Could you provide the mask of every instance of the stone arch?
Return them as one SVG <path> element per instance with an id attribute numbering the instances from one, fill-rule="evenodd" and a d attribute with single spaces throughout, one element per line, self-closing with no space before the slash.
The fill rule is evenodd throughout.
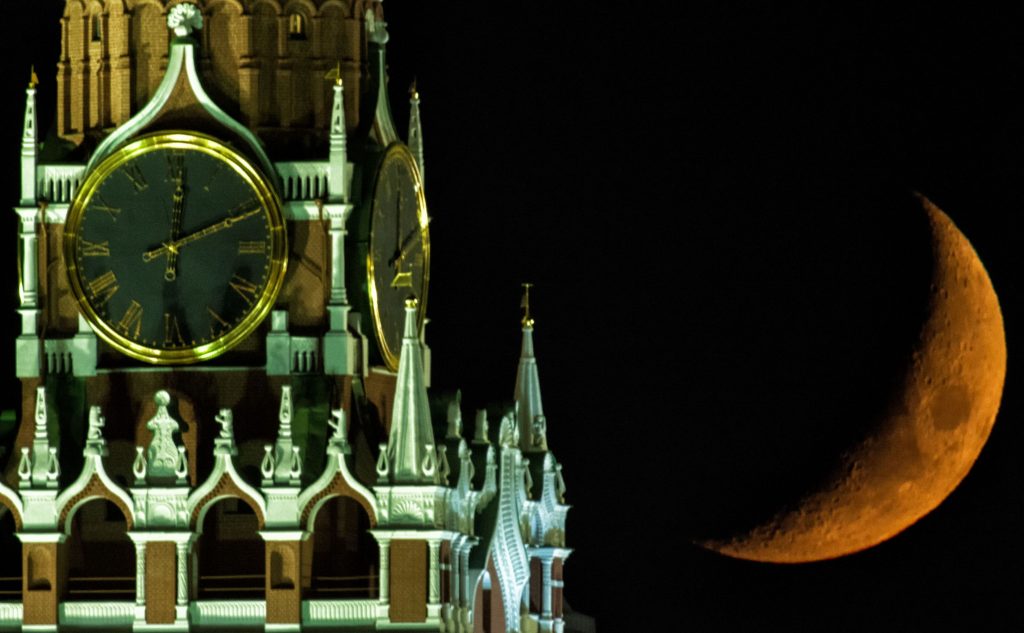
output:
<path id="1" fill-rule="evenodd" d="M 191 554 L 194 573 L 194 599 L 266 599 L 267 547 L 259 535 L 263 520 L 259 507 L 239 494 L 215 496 L 203 509 L 201 520 L 194 528 L 196 537 Z M 286 577 L 287 561 L 282 558 L 277 560 L 278 580 L 283 585 L 290 580 L 294 586 L 295 579 Z"/>
<path id="2" fill-rule="evenodd" d="M 247 492 L 241 488 L 228 476 L 223 476 L 211 492 L 197 502 L 194 507 L 190 519 L 190 527 L 198 533 L 202 533 L 202 525 L 208 511 L 215 504 L 225 499 L 239 499 L 252 509 L 257 518 L 261 530 L 265 524 L 265 517 L 264 512 L 259 503 Z"/>
<path id="3" fill-rule="evenodd" d="M 135 596 L 136 548 L 128 536 L 131 526 L 130 515 L 125 515 L 123 507 L 108 496 L 95 494 L 84 497 L 71 507 L 65 524 L 67 539 L 60 555 L 60 567 L 66 570 L 62 586 L 67 588 L 67 599 L 106 600 L 132 600 Z"/>
<path id="4" fill-rule="evenodd" d="M 308 530 L 311 535 L 303 550 L 306 560 L 303 583 L 309 597 L 325 599 L 372 599 L 377 597 L 379 586 L 379 547 L 369 531 L 373 527 L 372 516 L 356 496 L 333 494 L 319 500 L 308 522 Z"/>
<path id="5" fill-rule="evenodd" d="M 312 531 L 319 511 L 329 500 L 341 497 L 350 498 L 361 506 L 367 515 L 371 527 L 376 527 L 377 519 L 373 506 L 346 481 L 340 471 L 322 491 L 310 499 L 301 510 L 301 517 L 300 524 L 305 524 L 308 530 Z"/>
<path id="6" fill-rule="evenodd" d="M 80 491 L 57 508 L 59 512 L 58 528 L 62 530 L 65 535 L 70 534 L 71 524 L 75 514 L 82 506 L 89 502 L 101 499 L 111 502 L 120 510 L 124 517 L 129 531 L 133 526 L 133 517 L 131 509 L 123 499 L 106 485 L 98 475 L 94 474 Z"/>
<path id="7" fill-rule="evenodd" d="M 0 504 L 10 512 L 16 529 L 19 533 L 23 528 L 23 517 L 21 509 L 11 495 L 13 491 L 10 492 L 6 489 L 0 489 Z"/>

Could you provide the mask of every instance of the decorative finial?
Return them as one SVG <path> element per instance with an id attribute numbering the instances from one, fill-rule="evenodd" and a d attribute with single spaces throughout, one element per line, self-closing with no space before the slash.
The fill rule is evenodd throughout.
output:
<path id="1" fill-rule="evenodd" d="M 410 98 L 414 100 L 419 100 L 419 94 L 417 88 L 417 81 L 415 77 L 409 89 Z"/>
<path id="2" fill-rule="evenodd" d="M 168 28 L 172 29 L 175 35 L 179 37 L 185 37 L 189 35 L 193 32 L 199 30 L 203 27 L 203 21 L 202 16 L 199 10 L 194 4 L 186 3 L 182 3 L 176 5 L 169 10 L 167 20 Z"/>
<path id="3" fill-rule="evenodd" d="M 335 67 L 328 71 L 324 76 L 324 80 L 334 80 L 335 84 L 339 86 L 343 86 L 343 82 L 340 65 L 340 60 L 336 62 Z"/>
<path id="4" fill-rule="evenodd" d="M 414 309 L 418 307 L 418 299 L 414 296 L 411 295 L 406 299 L 405 304 L 406 308 Z"/>
<path id="5" fill-rule="evenodd" d="M 220 426 L 220 432 L 219 437 L 226 440 L 233 441 L 233 411 L 229 408 L 221 408 L 215 420 Z"/>
<path id="6" fill-rule="evenodd" d="M 30 79 L 28 87 L 31 88 L 35 88 L 39 84 L 39 80 L 33 65 L 30 68 Z"/>
<path id="7" fill-rule="evenodd" d="M 524 293 L 521 302 L 521 307 L 524 311 L 524 312 L 521 322 L 524 328 L 532 328 L 534 324 L 534 321 L 530 314 L 529 290 L 534 285 L 531 283 L 523 283 Z"/>

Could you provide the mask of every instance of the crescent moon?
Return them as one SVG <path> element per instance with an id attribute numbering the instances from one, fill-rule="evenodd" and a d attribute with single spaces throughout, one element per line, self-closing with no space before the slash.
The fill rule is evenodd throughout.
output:
<path id="1" fill-rule="evenodd" d="M 726 540 L 705 541 L 698 544 L 728 556 L 764 562 L 801 563 L 840 557 L 872 547 L 904 530 L 939 505 L 964 478 L 979 455 L 993 427 L 1001 399 L 1006 369 L 1006 349 L 1003 319 L 992 283 L 973 247 L 945 213 L 925 198 L 918 196 L 929 225 L 934 263 L 927 314 L 910 355 L 901 386 L 890 408 L 858 443 L 840 458 L 839 465 L 827 483 L 790 508 L 745 533 Z"/>

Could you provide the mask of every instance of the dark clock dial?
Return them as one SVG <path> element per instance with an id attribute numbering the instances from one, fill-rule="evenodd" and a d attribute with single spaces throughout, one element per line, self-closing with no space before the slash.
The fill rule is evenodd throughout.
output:
<path id="1" fill-rule="evenodd" d="M 417 165 L 407 146 L 397 143 L 390 146 L 385 153 L 377 173 L 373 191 L 368 261 L 370 300 L 379 349 L 385 365 L 392 370 L 397 369 L 403 331 L 406 299 L 413 295 L 420 301 L 419 317 L 421 321 L 425 312 L 429 270 L 429 248 L 428 217 Z"/>
<path id="2" fill-rule="evenodd" d="M 133 142 L 106 160 L 88 177 L 69 212 L 65 230 L 65 256 L 73 292 L 97 333 L 121 352 L 138 359 L 159 364 L 196 362 L 219 355 L 245 338 L 269 312 L 283 280 L 286 248 L 284 225 L 276 196 L 261 176 L 244 158 L 214 139 L 193 134 L 171 132 Z"/>

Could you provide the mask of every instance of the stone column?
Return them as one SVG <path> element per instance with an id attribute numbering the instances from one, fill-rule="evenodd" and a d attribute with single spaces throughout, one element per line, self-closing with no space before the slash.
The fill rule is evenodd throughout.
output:
<path id="1" fill-rule="evenodd" d="M 440 599 L 440 582 L 439 555 L 440 541 L 435 539 L 428 540 L 429 554 L 429 583 L 428 604 L 434 605 L 439 603 Z"/>
<path id="2" fill-rule="evenodd" d="M 549 557 L 541 560 L 542 572 L 541 607 L 541 616 L 542 620 L 550 620 L 552 616 L 552 561 Z"/>
<path id="3" fill-rule="evenodd" d="M 329 210 L 330 223 L 331 257 L 331 280 L 330 305 L 348 305 L 348 300 L 345 279 L 344 241 L 346 233 L 345 224 L 346 213 L 341 209 L 337 211 Z"/>
<path id="4" fill-rule="evenodd" d="M 20 234 L 22 245 L 22 253 L 21 303 L 20 308 L 36 308 L 38 304 L 38 238 L 36 228 L 36 223 L 38 212 L 35 208 L 27 208 L 19 214 L 20 216 Z M 32 332 L 22 332 L 22 334 L 36 334 L 34 327 Z"/>
<path id="5" fill-rule="evenodd" d="M 146 578 L 146 549 L 147 543 L 143 541 L 135 541 L 136 569 L 136 605 L 140 607 L 144 606 L 146 602 L 145 598 L 146 594 L 145 590 Z"/>
<path id="6" fill-rule="evenodd" d="M 390 602 L 389 590 L 390 574 L 390 538 L 377 536 L 380 554 L 379 559 L 380 564 L 379 569 L 379 601 L 382 605 Z"/>
<path id="7" fill-rule="evenodd" d="M 186 541 L 176 543 L 176 569 L 177 573 L 176 596 L 176 605 L 180 607 L 187 606 L 188 600 L 188 571 L 189 543 Z"/>

